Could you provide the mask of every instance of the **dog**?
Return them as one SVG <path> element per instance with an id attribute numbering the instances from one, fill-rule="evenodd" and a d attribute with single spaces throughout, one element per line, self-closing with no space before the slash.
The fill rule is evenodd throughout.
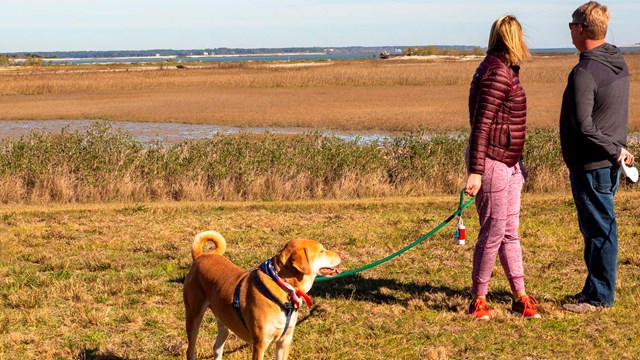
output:
<path id="1" fill-rule="evenodd" d="M 252 346 L 252 359 L 257 360 L 262 359 L 267 348 L 274 340 L 276 344 L 275 359 L 286 360 L 289 354 L 298 314 L 297 310 L 303 300 L 311 307 L 311 301 L 306 293 L 311 289 L 316 276 L 333 276 L 339 272 L 336 268 L 342 262 L 341 255 L 337 252 L 326 250 L 317 240 L 299 239 L 288 242 L 278 254 L 264 262 L 259 268 L 249 272 L 244 271 L 223 256 L 226 248 L 226 241 L 222 235 L 214 231 L 205 231 L 195 236 L 192 246 L 193 264 L 184 281 L 183 296 L 186 313 L 186 330 L 188 339 L 187 360 L 194 360 L 197 335 L 206 309 L 211 309 L 217 321 L 218 333 L 214 348 L 214 359 L 218 360 L 222 358 L 224 345 L 231 331 Z M 213 242 L 215 247 L 211 252 L 203 253 L 203 245 L 209 241 Z"/>

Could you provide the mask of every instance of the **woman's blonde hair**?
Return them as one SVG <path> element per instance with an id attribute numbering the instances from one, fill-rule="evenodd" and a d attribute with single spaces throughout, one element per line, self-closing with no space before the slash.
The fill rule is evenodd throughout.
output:
<path id="1" fill-rule="evenodd" d="M 589 39 L 596 40 L 604 39 L 606 36 L 610 15 L 607 7 L 600 4 L 594 1 L 589 2 L 584 4 L 577 8 L 572 15 L 572 22 L 578 24 L 582 25 Z"/>
<path id="2" fill-rule="evenodd" d="M 522 28 L 515 16 L 507 15 L 498 19 L 493 23 L 490 34 L 488 44 L 488 51 L 496 56 L 509 66 L 517 65 L 522 61 L 531 57 L 530 53 L 524 39 Z"/>

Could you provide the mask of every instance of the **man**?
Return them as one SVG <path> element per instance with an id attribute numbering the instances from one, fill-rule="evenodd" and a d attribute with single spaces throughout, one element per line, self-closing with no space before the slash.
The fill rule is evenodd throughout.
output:
<path id="1" fill-rule="evenodd" d="M 572 297 L 576 302 L 563 305 L 564 310 L 576 312 L 587 312 L 613 305 L 616 281 L 618 250 L 617 228 L 614 210 L 614 196 L 619 184 L 621 162 L 631 165 L 635 157 L 626 150 L 630 77 L 626 64 L 618 48 L 604 41 L 610 16 L 607 7 L 592 0 L 576 9 L 569 24 L 573 44 L 580 52 L 580 60 L 570 73 L 563 97 L 560 119 L 560 135 L 563 158 L 570 172 L 571 187 L 578 216 L 579 227 L 584 238 L 584 258 L 588 273 L 582 291 Z"/>

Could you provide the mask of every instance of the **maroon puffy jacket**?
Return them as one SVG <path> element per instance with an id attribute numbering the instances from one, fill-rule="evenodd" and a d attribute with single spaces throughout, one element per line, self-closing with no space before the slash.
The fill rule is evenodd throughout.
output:
<path id="1" fill-rule="evenodd" d="M 471 82 L 469 100 L 469 110 L 471 129 L 469 144 L 469 173 L 484 174 L 484 164 L 486 156 L 510 166 L 514 166 L 521 158 L 525 141 L 526 113 L 526 97 L 518 76 L 519 66 L 508 67 L 498 58 L 489 53 L 479 66 Z"/>

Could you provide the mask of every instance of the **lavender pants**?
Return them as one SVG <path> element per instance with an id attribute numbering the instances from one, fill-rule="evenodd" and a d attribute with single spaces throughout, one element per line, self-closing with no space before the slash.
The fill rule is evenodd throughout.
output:
<path id="1" fill-rule="evenodd" d="M 524 289 L 524 273 L 522 261 L 522 254 L 518 232 L 521 195 L 524 179 L 522 168 L 520 163 L 510 167 L 503 163 L 487 157 L 485 161 L 485 172 L 482 178 L 482 184 L 475 201 L 479 217 L 480 229 L 477 242 L 474 249 L 472 280 L 472 294 L 482 297 L 488 293 L 488 285 L 498 254 L 513 293 Z"/>

